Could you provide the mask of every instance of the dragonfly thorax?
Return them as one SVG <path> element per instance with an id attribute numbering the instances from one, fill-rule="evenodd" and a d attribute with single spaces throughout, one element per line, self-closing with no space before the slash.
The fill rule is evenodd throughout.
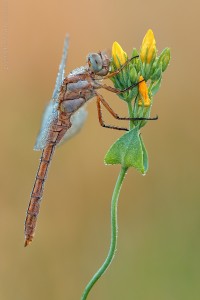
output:
<path id="1" fill-rule="evenodd" d="M 97 53 L 90 53 L 87 57 L 87 61 L 89 68 L 89 70 L 97 75 L 102 76 L 104 76 L 108 74 L 109 70 L 110 60 L 108 56 L 105 52 L 101 52 Z"/>

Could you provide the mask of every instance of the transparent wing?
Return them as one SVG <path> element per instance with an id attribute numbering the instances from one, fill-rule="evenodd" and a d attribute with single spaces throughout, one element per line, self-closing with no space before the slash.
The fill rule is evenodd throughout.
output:
<path id="1" fill-rule="evenodd" d="M 41 150 L 45 148 L 48 143 L 50 139 L 51 131 L 51 126 L 57 122 L 58 116 L 58 112 L 57 107 L 58 109 L 58 104 L 57 100 L 59 95 L 60 87 L 64 79 L 65 73 L 65 68 L 67 56 L 67 53 L 69 41 L 68 34 L 65 39 L 64 44 L 63 52 L 60 64 L 55 86 L 53 93 L 52 98 L 49 103 L 45 110 L 43 117 L 40 131 L 36 140 L 36 142 L 34 146 L 34 150 Z"/>
<path id="2" fill-rule="evenodd" d="M 86 107 L 81 107 L 77 112 L 73 114 L 70 120 L 72 124 L 72 125 L 67 131 L 59 144 L 59 145 L 63 144 L 63 143 L 71 138 L 80 131 L 80 130 L 85 122 L 85 121 L 87 117 L 88 113 L 85 108 Z"/>
<path id="3" fill-rule="evenodd" d="M 46 108 L 43 117 L 41 126 L 40 131 L 37 137 L 36 142 L 34 146 L 34 150 L 43 150 L 47 145 L 50 139 L 50 130 L 52 125 L 56 123 L 58 116 L 57 103 L 52 100 L 51 100 L 47 107 Z"/>
<path id="4" fill-rule="evenodd" d="M 65 38 L 63 50 L 63 52 L 60 65 L 59 68 L 58 75 L 57 75 L 55 87 L 53 92 L 52 97 L 53 99 L 57 99 L 57 98 L 59 94 L 60 87 L 64 79 L 65 75 L 65 71 L 67 55 L 68 51 L 69 39 L 68 33 Z"/>

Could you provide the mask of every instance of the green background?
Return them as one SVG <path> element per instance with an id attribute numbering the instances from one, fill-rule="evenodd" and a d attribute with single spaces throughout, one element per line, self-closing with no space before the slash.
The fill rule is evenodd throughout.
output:
<path id="1" fill-rule="evenodd" d="M 31 190 L 41 154 L 32 150 L 39 128 L 43 110 L 52 94 L 66 32 L 70 33 L 70 46 L 66 73 L 78 66 L 84 65 L 87 53 L 110 48 L 116 39 L 124 49 L 130 55 L 133 47 L 140 47 L 143 37 L 149 28 L 153 29 L 159 52 L 165 47 L 170 47 L 172 52 L 171 64 L 165 73 L 161 88 L 154 100 L 152 116 L 159 114 L 158 122 L 149 122 L 142 131 L 142 136 L 149 154 L 149 170 L 145 178 L 132 168 L 127 174 L 119 202 L 119 232 L 118 251 L 112 266 L 91 292 L 89 299 L 175 300 L 197 300 L 200 296 L 200 237 L 199 160 L 200 147 L 199 134 L 199 112 L 200 108 L 199 85 L 199 54 L 200 44 L 198 23 L 199 13 L 199 2 L 193 0 L 189 2 L 175 1 L 105 1 L 27 1 L 23 0 L 13 1 L 0 1 L 1 43 L 0 51 L 1 104 L 0 113 L 1 117 L 0 196 L 0 300 L 46 299 L 50 300 L 79 299 L 85 285 L 103 261 L 109 248 L 110 230 L 110 203 L 112 192 L 119 170 L 119 166 L 104 166 L 103 159 L 106 152 L 121 133 L 101 128 L 98 123 L 95 101 L 88 104 L 89 117 L 81 133 L 57 150 L 52 162 L 45 190 L 35 238 L 31 246 L 24 248 L 23 224 Z M 119 115 L 127 116 L 126 105 L 115 95 L 106 91 L 101 91 L 105 98 Z M 105 112 L 104 117 L 107 123 L 120 125 Z"/>

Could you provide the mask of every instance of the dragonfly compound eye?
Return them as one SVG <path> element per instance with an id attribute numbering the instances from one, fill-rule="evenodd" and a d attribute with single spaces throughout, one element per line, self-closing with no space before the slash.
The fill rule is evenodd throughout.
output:
<path id="1" fill-rule="evenodd" d="M 87 58 L 89 67 L 94 73 L 97 73 L 102 70 L 103 66 L 103 63 L 102 58 L 99 54 L 95 53 L 90 53 Z"/>

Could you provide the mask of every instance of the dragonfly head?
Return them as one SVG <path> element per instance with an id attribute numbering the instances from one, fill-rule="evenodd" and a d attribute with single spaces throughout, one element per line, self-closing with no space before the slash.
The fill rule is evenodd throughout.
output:
<path id="1" fill-rule="evenodd" d="M 110 60 L 108 56 L 105 52 L 101 52 L 97 53 L 90 53 L 87 57 L 87 61 L 89 68 L 90 71 L 95 74 L 100 76 L 104 76 L 108 74 L 109 70 Z"/>

